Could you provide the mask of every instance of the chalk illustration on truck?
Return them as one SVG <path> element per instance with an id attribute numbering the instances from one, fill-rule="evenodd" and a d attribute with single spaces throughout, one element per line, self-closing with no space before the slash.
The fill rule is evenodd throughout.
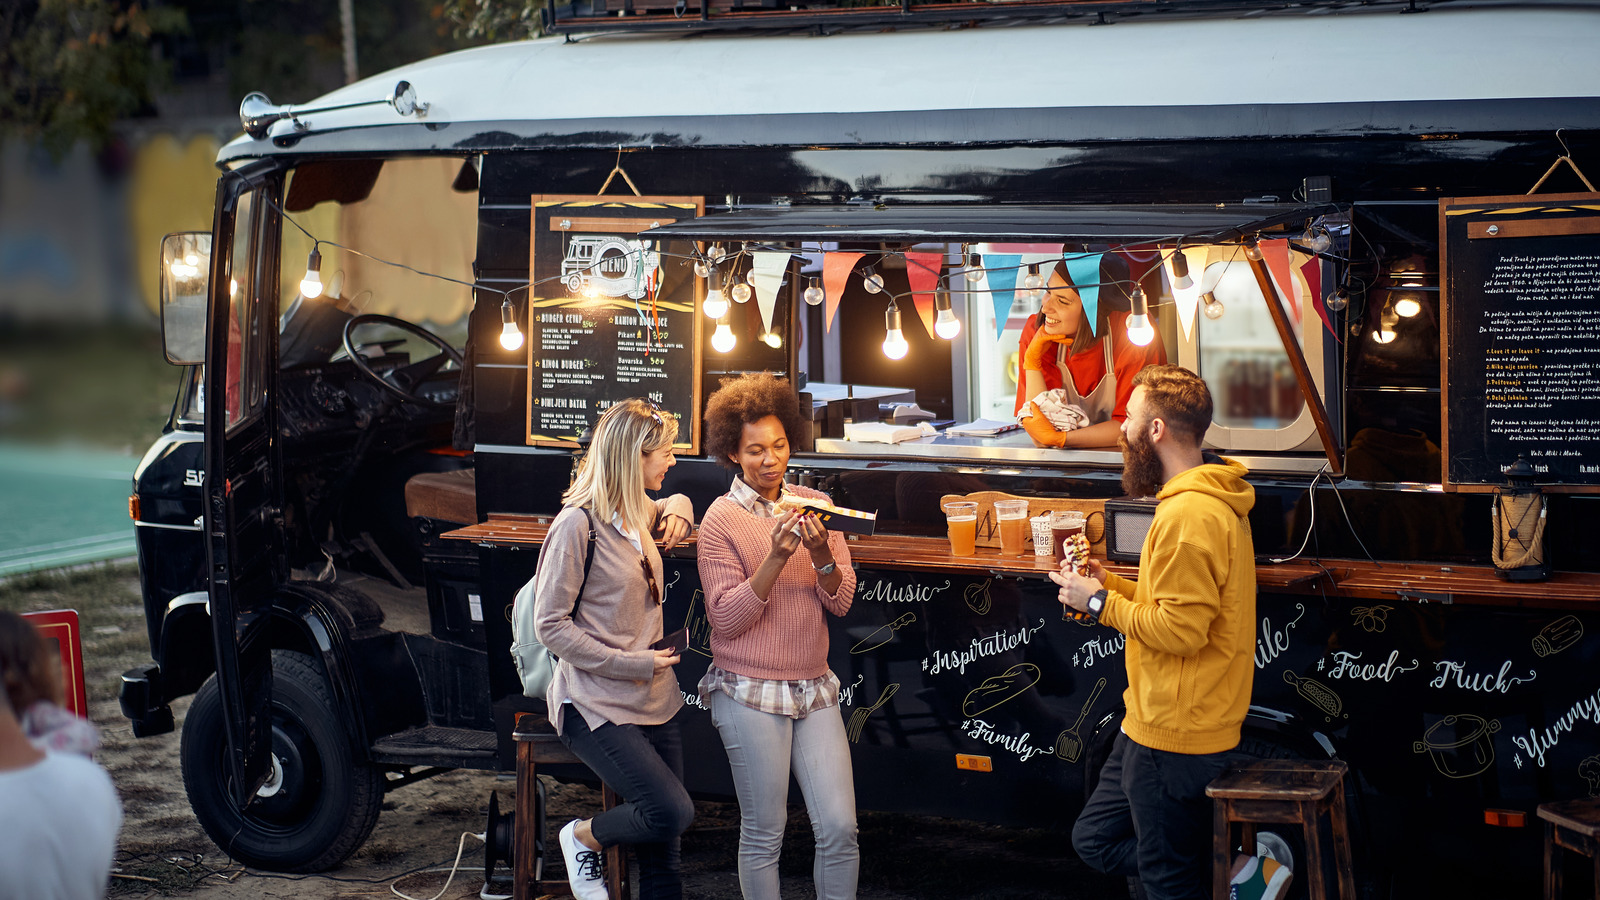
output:
<path id="1" fill-rule="evenodd" d="M 652 241 L 627 239 L 615 236 L 573 236 L 561 264 L 561 281 L 572 295 L 616 297 L 626 296 L 635 300 L 642 299 L 656 282 L 660 259 L 659 253 L 652 250 Z"/>

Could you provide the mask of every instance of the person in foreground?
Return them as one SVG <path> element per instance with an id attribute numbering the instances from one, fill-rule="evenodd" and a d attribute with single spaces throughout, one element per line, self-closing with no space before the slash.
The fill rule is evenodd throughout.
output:
<path id="1" fill-rule="evenodd" d="M 46 642 L 32 624 L 13 612 L 0 611 L 0 739 L 0 897 L 34 900 L 96 900 L 105 896 L 123 812 L 111 778 L 103 769 L 79 753 L 40 749 L 27 735 L 16 711 L 18 696 L 60 700 L 60 671 L 47 649 Z"/>
<path id="2" fill-rule="evenodd" d="M 1071 833 L 1075 849 L 1088 865 L 1105 872 L 1139 877 L 1150 900 L 1210 897 L 1212 813 L 1204 788 L 1223 772 L 1237 743 L 1252 693 L 1256 580 L 1249 514 L 1255 498 L 1243 465 L 1201 449 L 1212 415 L 1212 400 L 1205 382 L 1185 368 L 1163 364 L 1137 373 L 1119 443 L 1124 457 L 1123 489 L 1131 496 L 1155 495 L 1159 502 L 1141 551 L 1137 582 L 1108 573 L 1098 560 L 1090 559 L 1088 577 L 1072 572 L 1051 573 L 1063 604 L 1126 635 L 1126 716 L 1095 790 Z"/>
<path id="3" fill-rule="evenodd" d="M 652 501 L 645 490 L 659 490 L 674 459 L 677 419 L 642 400 L 625 400 L 608 409 L 595 426 L 592 441 L 543 545 L 535 577 L 534 630 L 540 642 L 560 658 L 546 695 L 550 718 L 562 741 L 627 802 L 590 819 L 572 821 L 560 830 L 559 838 L 574 896 L 582 900 L 607 898 L 598 850 L 618 844 L 633 844 L 639 861 L 640 897 L 673 900 L 682 896 L 679 838 L 693 818 L 694 806 L 682 782 L 682 746 L 677 715 L 684 705 L 673 667 L 681 660 L 675 651 L 650 648 L 663 637 L 662 562 L 654 539 L 670 548 L 689 536 L 693 507 L 683 494 Z M 585 558 L 594 555 L 585 583 Z"/>
<path id="4" fill-rule="evenodd" d="M 792 505 L 803 500 L 828 500 L 823 492 L 784 484 L 791 439 L 803 426 L 794 389 L 766 372 L 727 381 L 709 400 L 706 412 L 708 454 L 737 473 L 728 492 L 710 504 L 698 538 L 699 570 L 710 622 L 713 662 L 699 686 L 729 757 L 741 815 L 738 867 L 741 890 L 746 900 L 778 900 L 779 868 L 791 771 L 804 797 L 815 836 L 814 879 L 816 895 L 823 900 L 844 900 L 856 894 L 859 856 L 851 758 L 839 705 L 840 681 L 828 666 L 829 637 L 824 613 L 843 617 L 850 609 L 857 581 L 843 534 L 827 532 L 814 513 L 797 511 Z"/>

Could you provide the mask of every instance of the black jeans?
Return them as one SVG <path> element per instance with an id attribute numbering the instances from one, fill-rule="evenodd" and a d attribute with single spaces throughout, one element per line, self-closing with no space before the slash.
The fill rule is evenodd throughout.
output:
<path id="1" fill-rule="evenodd" d="M 677 717 L 661 725 L 652 726 L 604 724 L 591 731 L 577 709 L 568 709 L 563 719 L 562 741 L 626 802 L 594 817 L 591 823 L 594 838 L 607 847 L 619 844 L 632 844 L 639 863 L 640 897 L 644 900 L 679 900 L 683 893 L 680 865 L 680 836 L 693 820 L 694 806 L 683 784 L 682 738 Z"/>
<path id="2" fill-rule="evenodd" d="M 1205 795 L 1205 787 L 1225 770 L 1233 755 L 1232 751 L 1199 755 L 1180 754 L 1147 748 L 1119 732 L 1096 789 L 1073 827 L 1073 847 L 1089 866 L 1106 873 L 1140 877 L 1149 900 L 1204 900 L 1211 896 L 1212 801 Z"/>

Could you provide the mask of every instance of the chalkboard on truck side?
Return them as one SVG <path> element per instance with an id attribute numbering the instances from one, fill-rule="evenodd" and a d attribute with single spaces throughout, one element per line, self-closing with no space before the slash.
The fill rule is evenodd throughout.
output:
<path id="1" fill-rule="evenodd" d="M 1521 458 L 1533 467 L 1537 482 L 1545 491 L 1600 492 L 1600 193 L 1452 198 L 1440 200 L 1442 381 L 1444 485 L 1447 490 L 1488 491 L 1507 482 L 1503 471 Z"/>
<path id="2" fill-rule="evenodd" d="M 703 213 L 703 199 L 695 197 L 532 196 L 527 348 L 528 352 L 527 444 L 572 448 L 610 405 L 629 398 L 647 399 L 680 419 L 678 448 L 694 455 L 699 453 L 702 319 L 698 311 L 704 284 L 693 273 L 694 244 L 689 241 L 657 242 L 636 237 L 640 231 Z"/>

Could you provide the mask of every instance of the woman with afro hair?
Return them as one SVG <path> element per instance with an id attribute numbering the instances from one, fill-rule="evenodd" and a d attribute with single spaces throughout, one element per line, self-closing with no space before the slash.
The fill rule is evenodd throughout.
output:
<path id="1" fill-rule="evenodd" d="M 794 507 L 805 500 L 827 501 L 823 492 L 784 483 L 792 443 L 804 427 L 794 387 L 767 372 L 726 380 L 708 401 L 705 418 L 708 454 L 735 472 L 729 492 L 713 501 L 702 521 L 698 541 L 698 564 L 709 619 L 713 662 L 699 686 L 728 754 L 741 813 L 738 871 L 742 893 L 747 900 L 776 900 L 779 896 L 779 859 L 787 816 L 788 783 L 791 771 L 804 796 L 815 837 L 814 882 L 818 898 L 851 898 L 856 892 L 859 858 L 851 757 L 839 706 L 840 681 L 827 665 L 829 639 L 825 613 L 841 617 L 849 611 L 857 582 L 843 535 L 826 531 L 814 514 Z"/>

